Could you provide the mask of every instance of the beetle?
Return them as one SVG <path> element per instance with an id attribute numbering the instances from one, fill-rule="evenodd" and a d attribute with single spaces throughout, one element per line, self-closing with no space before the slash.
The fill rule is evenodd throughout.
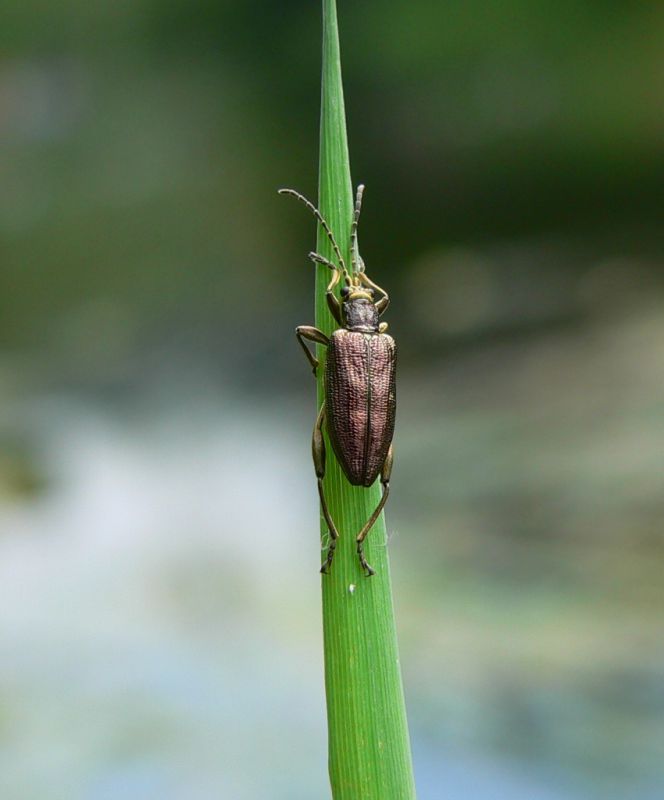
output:
<path id="1" fill-rule="evenodd" d="M 368 277 L 358 249 L 357 231 L 365 186 L 359 185 L 357 191 L 351 229 L 351 272 L 347 268 L 332 230 L 318 209 L 302 195 L 293 189 L 280 189 L 279 193 L 293 196 L 306 205 L 316 218 L 330 242 L 337 260 L 336 264 L 316 252 L 309 253 L 310 260 L 331 269 L 332 276 L 326 290 L 326 300 L 332 315 L 339 326 L 330 337 L 313 326 L 301 325 L 296 328 L 296 336 L 316 376 L 319 362 L 304 340 L 327 346 L 324 377 L 325 395 L 314 426 L 312 441 L 312 452 L 322 512 L 330 533 L 328 552 L 320 571 L 327 574 L 334 558 L 339 534 L 328 508 L 323 487 L 326 458 L 323 430 L 325 426 L 336 457 L 347 479 L 352 485 L 370 487 L 380 475 L 382 495 L 377 506 L 356 537 L 357 552 L 361 566 L 368 578 L 376 573 L 365 558 L 363 543 L 382 511 L 388 498 L 393 460 L 392 442 L 396 410 L 396 347 L 394 339 L 387 333 L 387 323 L 379 321 L 390 302 L 388 294 Z M 341 280 L 340 301 L 334 289 Z"/>

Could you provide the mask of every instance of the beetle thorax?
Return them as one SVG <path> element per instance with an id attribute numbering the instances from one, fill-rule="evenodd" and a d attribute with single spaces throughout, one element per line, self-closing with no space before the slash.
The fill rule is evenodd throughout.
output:
<path id="1" fill-rule="evenodd" d="M 347 329 L 352 331 L 369 332 L 377 332 L 379 327 L 379 317 L 378 312 L 374 304 L 369 300 L 362 298 L 358 298 L 347 301 L 343 303 L 343 311 Z"/>

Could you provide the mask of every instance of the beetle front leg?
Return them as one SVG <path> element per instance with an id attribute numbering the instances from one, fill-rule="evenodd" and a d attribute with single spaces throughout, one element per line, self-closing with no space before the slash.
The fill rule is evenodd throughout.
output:
<path id="1" fill-rule="evenodd" d="M 341 306 L 334 292 L 334 288 L 340 279 L 340 273 L 338 268 L 326 258 L 315 252 L 309 252 L 309 258 L 316 263 L 326 266 L 333 271 L 333 275 L 326 289 L 326 300 L 331 313 L 334 318 L 339 325 L 343 325 Z"/>
<path id="2" fill-rule="evenodd" d="M 357 546 L 357 551 L 361 566 L 365 571 L 368 578 L 376 573 L 366 560 L 363 549 L 363 542 L 369 532 L 377 520 L 385 505 L 389 494 L 389 487 L 393 461 L 393 446 L 390 445 L 382 468 L 380 481 L 383 487 L 383 493 L 381 499 L 373 513 L 356 538 Z"/>
<path id="3" fill-rule="evenodd" d="M 379 315 L 380 316 L 385 312 L 390 302 L 389 296 L 385 295 L 375 304 Z"/>
<path id="4" fill-rule="evenodd" d="M 312 439 L 312 451 L 322 512 L 327 524 L 331 536 L 326 559 L 320 570 L 322 574 L 327 574 L 333 559 L 339 535 L 328 509 L 323 488 L 323 479 L 325 475 L 325 465 L 326 457 L 323 433 L 323 425 L 325 417 L 325 404 L 322 403 L 314 428 Z"/>
<path id="5" fill-rule="evenodd" d="M 315 376 L 319 364 L 318 360 L 304 343 L 304 339 L 325 345 L 329 345 L 329 338 L 320 330 L 312 326 L 303 326 L 296 327 L 296 337 L 312 367 L 312 371 Z"/>
<path id="6" fill-rule="evenodd" d="M 359 277 L 361 282 L 366 286 L 381 294 L 383 296 L 374 304 L 380 316 L 385 312 L 390 302 L 390 298 L 386 291 L 369 279 L 364 272 L 361 272 Z"/>

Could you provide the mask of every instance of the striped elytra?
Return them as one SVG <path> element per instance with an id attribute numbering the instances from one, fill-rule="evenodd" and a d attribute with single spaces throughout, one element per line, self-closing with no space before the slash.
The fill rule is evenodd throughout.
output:
<path id="1" fill-rule="evenodd" d="M 380 473 L 393 437 L 396 408 L 395 374 L 396 368 L 396 347 L 393 338 L 386 333 L 353 331 L 339 328 L 332 334 L 328 349 L 325 376 L 326 413 L 328 433 L 337 458 L 350 484 L 368 487 L 373 484 Z"/>

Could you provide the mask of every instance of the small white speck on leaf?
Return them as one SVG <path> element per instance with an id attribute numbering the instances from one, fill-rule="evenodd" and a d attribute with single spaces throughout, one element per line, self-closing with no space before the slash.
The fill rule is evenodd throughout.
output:
<path id="1" fill-rule="evenodd" d="M 350 584 L 348 588 L 348 590 L 351 595 L 354 594 L 356 587 L 356 585 L 354 584 Z"/>

